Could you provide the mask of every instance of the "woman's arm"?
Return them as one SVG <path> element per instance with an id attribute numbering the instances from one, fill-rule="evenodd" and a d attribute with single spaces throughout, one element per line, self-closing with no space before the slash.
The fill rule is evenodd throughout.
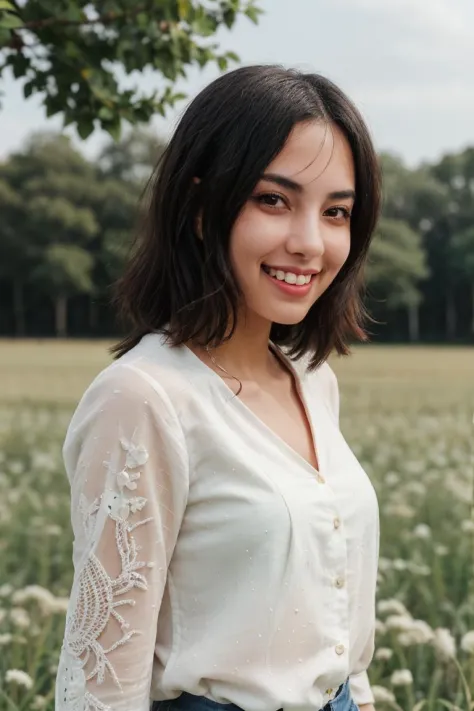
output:
<path id="1" fill-rule="evenodd" d="M 148 711 L 150 685 L 158 616 L 170 560 L 176 542 L 187 500 L 188 486 L 187 456 L 181 429 L 167 396 L 140 371 L 129 365 L 115 365 L 103 372 L 85 394 L 71 421 L 63 451 L 66 467 L 71 483 L 71 505 L 74 540 L 73 556 L 75 573 L 56 685 L 56 711 L 71 711 L 80 707 L 89 711 Z"/>

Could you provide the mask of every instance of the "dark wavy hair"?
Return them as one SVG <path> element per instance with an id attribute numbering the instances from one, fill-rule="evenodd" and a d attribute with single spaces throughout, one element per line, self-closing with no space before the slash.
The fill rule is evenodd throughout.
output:
<path id="1" fill-rule="evenodd" d="M 380 173 L 378 159 L 365 123 L 358 110 L 340 89 L 323 76 L 275 66 L 250 66 L 227 73 L 211 83 L 192 101 L 184 114 L 147 187 L 146 194 L 146 213 L 127 267 L 115 287 L 114 303 L 131 327 L 128 335 L 111 349 L 116 358 L 126 354 L 147 332 L 163 332 L 174 346 L 189 342 L 199 346 L 218 345 L 233 334 L 236 324 L 241 293 L 229 258 L 229 238 L 236 219 L 268 165 L 282 149 L 294 126 L 300 122 L 315 120 L 337 125 L 349 142 L 355 163 L 356 197 L 351 223 L 351 244 L 348 259 L 334 281 L 311 308 L 305 318 L 296 325 L 272 324 L 271 339 L 295 359 L 307 354 L 311 368 L 323 363 L 333 350 L 345 355 L 349 353 L 349 340 L 368 340 L 364 325 L 368 315 L 363 304 L 363 269 L 380 207 Z M 200 218 L 202 240 L 195 233 L 198 214 Z"/>

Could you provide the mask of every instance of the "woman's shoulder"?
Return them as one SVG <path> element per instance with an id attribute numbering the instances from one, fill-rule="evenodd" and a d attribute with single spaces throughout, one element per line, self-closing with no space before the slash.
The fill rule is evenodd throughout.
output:
<path id="1" fill-rule="evenodd" d="M 95 399 L 99 395 L 101 399 L 118 399 L 131 405 L 137 402 L 145 402 L 152 407 L 161 403 L 177 405 L 181 393 L 190 392 L 191 380 L 186 355 L 181 347 L 175 348 L 168 344 L 160 334 L 150 333 L 143 337 L 131 350 L 111 363 L 99 372 L 86 390 L 81 401 L 82 405 Z"/>

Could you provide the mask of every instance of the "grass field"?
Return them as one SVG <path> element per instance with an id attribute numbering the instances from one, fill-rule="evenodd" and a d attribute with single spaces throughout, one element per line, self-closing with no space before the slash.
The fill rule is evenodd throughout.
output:
<path id="1" fill-rule="evenodd" d="M 341 427 L 376 487 L 380 503 L 382 534 L 378 598 L 377 647 L 370 673 L 377 699 L 377 710 L 436 711 L 443 709 L 466 711 L 474 707 L 474 521 L 472 511 L 474 468 L 474 349 L 426 348 L 395 348 L 370 346 L 356 349 L 352 358 L 331 361 L 339 377 L 341 392 Z M 71 549 L 68 490 L 59 454 L 73 406 L 95 374 L 109 362 L 106 342 L 5 342 L 0 342 L 0 710 L 53 709 L 54 680 L 71 578 Z"/>

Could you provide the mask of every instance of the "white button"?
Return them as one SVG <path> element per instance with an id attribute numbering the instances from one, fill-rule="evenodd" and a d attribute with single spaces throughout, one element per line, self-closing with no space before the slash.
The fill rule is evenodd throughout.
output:
<path id="1" fill-rule="evenodd" d="M 319 474 L 317 474 L 317 481 L 322 484 L 326 483 L 325 482 L 325 479 Z"/>
<path id="2" fill-rule="evenodd" d="M 336 529 L 338 529 L 340 527 L 341 523 L 340 519 L 337 517 L 336 517 L 333 522 L 335 530 Z"/>
<path id="3" fill-rule="evenodd" d="M 338 655 L 342 655 L 344 653 L 345 649 L 344 645 L 342 644 L 338 644 L 335 648 L 335 650 Z"/>
<path id="4" fill-rule="evenodd" d="M 343 578 L 341 577 L 337 577 L 334 582 L 336 587 L 339 588 L 345 587 L 344 586 L 345 582 Z"/>

